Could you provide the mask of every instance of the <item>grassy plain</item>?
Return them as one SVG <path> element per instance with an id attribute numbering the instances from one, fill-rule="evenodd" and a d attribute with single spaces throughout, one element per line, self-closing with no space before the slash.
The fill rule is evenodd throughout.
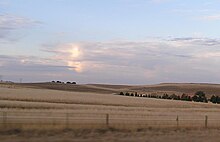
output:
<path id="1" fill-rule="evenodd" d="M 31 118 L 43 117 L 42 121 L 45 122 L 45 118 L 49 120 L 62 117 L 64 120 L 59 119 L 59 121 L 66 125 L 66 114 L 74 116 L 68 116 L 68 119 L 74 118 L 74 121 L 68 120 L 69 123 L 76 124 L 81 122 L 85 123 L 79 127 L 83 126 L 81 130 L 70 129 L 66 130 L 66 127 L 60 127 L 63 129 L 53 130 L 49 133 L 43 133 L 44 130 L 34 131 L 34 133 L 29 132 L 32 130 L 24 130 L 19 128 L 15 130 L 1 130 L 0 138 L 4 141 L 25 141 L 24 138 L 36 134 L 31 141 L 107 141 L 160 141 L 164 139 L 171 141 L 181 141 L 183 137 L 187 137 L 186 141 L 193 141 L 194 138 L 203 141 L 207 140 L 218 141 L 215 137 L 219 133 L 220 123 L 214 123 L 218 120 L 220 120 L 220 105 L 209 103 L 201 103 L 180 101 L 133 97 L 121 96 L 115 94 L 121 91 L 131 91 L 142 93 L 155 93 L 159 94 L 166 93 L 177 93 L 175 94 L 187 93 L 192 94 L 199 90 L 205 91 L 208 96 L 211 96 L 212 94 L 219 95 L 220 91 L 220 85 L 216 84 L 163 84 L 143 86 L 113 85 L 94 84 L 80 85 L 71 85 L 47 83 L 16 84 L 0 83 L 0 113 L 7 112 L 8 117 L 12 117 L 8 121 L 16 120 L 20 117 L 27 117 L 25 121 L 37 121 Z M 106 114 L 109 114 L 111 127 L 118 126 L 118 123 L 125 122 L 126 130 L 125 127 L 113 128 L 103 127 L 88 129 L 89 124 L 96 122 L 100 122 L 100 124 L 106 124 Z M 204 128 L 205 115 L 209 116 L 209 126 L 216 126 L 215 129 L 205 130 Z M 160 120 L 168 120 L 175 127 L 168 129 L 162 125 L 160 126 Z M 132 130 L 132 123 L 137 121 L 140 122 L 141 129 L 136 128 Z M 181 121 L 178 122 L 181 127 L 180 129 L 176 130 L 176 119 L 177 115 Z M 196 122 L 203 126 L 198 129 L 193 127 Z M 153 127 L 155 124 L 159 126 L 156 131 Z M 196 120 L 190 123 L 189 124 L 187 120 Z M 152 125 L 148 125 L 149 121 L 153 122 Z M 53 123 L 59 122 L 54 119 Z M 87 118 L 89 119 L 82 120 L 82 118 Z M 159 120 L 155 122 L 151 120 Z M 186 128 L 183 126 L 189 126 Z"/>

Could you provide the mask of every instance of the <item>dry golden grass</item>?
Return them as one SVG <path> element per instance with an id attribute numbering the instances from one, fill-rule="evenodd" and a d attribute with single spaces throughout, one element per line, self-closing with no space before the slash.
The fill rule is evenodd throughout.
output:
<path id="1" fill-rule="evenodd" d="M 183 114 L 187 115 L 190 114 L 209 115 L 219 113 L 220 109 L 220 105 L 213 104 L 209 103 L 208 104 L 202 103 L 188 102 L 168 100 L 162 100 L 146 98 L 141 98 L 121 96 L 112 94 L 88 92 L 85 91 L 83 92 L 59 91 L 55 90 L 43 89 L 25 88 L 20 86 L 12 88 L 5 87 L 1 87 L 0 98 L 0 107 L 3 109 L 12 108 L 17 110 L 19 109 L 40 110 L 53 109 L 53 111 L 65 110 L 73 112 L 94 113 L 101 113 L 122 114 L 126 113 L 133 115 L 138 114 L 169 115 L 179 115 Z"/>
<path id="2" fill-rule="evenodd" d="M 7 111 L 7 120 L 2 120 L 8 123 L 7 125 L 1 125 L 0 134 L 1 141 L 6 142 L 13 141 L 17 142 L 24 141 L 55 141 L 133 141 L 152 141 L 157 142 L 166 140 L 171 142 L 178 141 L 217 141 L 216 137 L 220 134 L 218 129 L 201 129 L 198 130 L 194 128 L 205 128 L 205 115 L 209 115 L 208 128 L 220 128 L 220 105 L 208 103 L 201 103 L 145 98 L 130 97 L 114 95 L 115 92 L 125 91 L 150 92 L 175 92 L 180 93 L 187 90 L 195 91 L 200 90 L 213 88 L 214 92 L 218 92 L 219 85 L 191 84 L 193 85 L 185 84 L 179 85 L 171 84 L 162 84 L 154 86 L 125 86 L 92 84 L 88 85 L 76 85 L 69 86 L 53 84 L 48 83 L 44 84 L 0 84 L 0 118 Z M 109 114 L 109 129 L 106 124 L 106 114 Z M 180 117 L 178 124 L 180 129 L 176 130 L 177 126 L 176 116 Z"/>
<path id="3" fill-rule="evenodd" d="M 220 105 L 199 103 L 191 102 L 187 102 L 168 100 L 162 100 L 146 98 L 141 98 L 122 96 L 111 94 L 106 94 L 90 92 L 81 92 L 61 91 L 45 89 L 21 88 L 11 88 L 1 87 L 0 98 L 1 102 L 6 101 L 13 101 L 31 103 L 51 103 L 55 106 L 58 104 L 77 104 L 94 105 L 115 106 L 131 107 L 164 108 L 220 108 Z"/>
<path id="4" fill-rule="evenodd" d="M 75 89 L 79 87 L 80 92 L 74 91 L 67 91 L 48 89 L 43 89 L 39 87 L 29 87 L 34 84 L 26 86 L 24 84 L 20 85 L 14 84 L 1 84 L 0 91 L 0 105 L 1 111 L 5 111 L 13 113 L 14 112 L 22 113 L 23 112 L 36 112 L 36 114 L 43 113 L 54 113 L 57 115 L 61 112 L 75 114 L 81 113 L 88 114 L 94 114 L 94 116 L 87 116 L 90 117 L 96 117 L 97 114 L 103 114 L 100 119 L 105 123 L 105 114 L 110 114 L 112 121 L 111 119 L 111 124 L 119 122 L 117 119 L 121 118 L 127 121 L 132 120 L 136 121 L 138 119 L 144 120 L 149 119 L 149 120 L 160 119 L 165 119 L 172 120 L 175 125 L 175 118 L 176 120 L 177 114 L 180 118 L 189 119 L 202 119 L 202 125 L 205 115 L 208 115 L 214 119 L 220 118 L 220 116 L 215 115 L 220 113 L 220 105 L 209 103 L 203 103 L 189 102 L 169 100 L 163 100 L 147 98 L 131 97 L 115 95 L 114 92 L 127 88 L 131 88 L 131 86 L 100 85 L 81 85 L 75 86 Z M 96 93 L 100 90 L 105 90 L 106 88 L 112 91 L 111 93 L 102 92 Z M 92 87 L 96 91 L 90 92 Z M 142 117 L 134 117 L 136 116 L 140 116 L 143 115 L 146 115 Z M 135 87 L 132 87 L 133 90 Z M 112 119 L 116 119 L 115 121 Z"/>

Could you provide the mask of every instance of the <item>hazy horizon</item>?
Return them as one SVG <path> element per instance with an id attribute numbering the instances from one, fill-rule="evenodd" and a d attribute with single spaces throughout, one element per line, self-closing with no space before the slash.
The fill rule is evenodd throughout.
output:
<path id="1" fill-rule="evenodd" d="M 0 80 L 7 80 L 18 82 L 22 79 L 22 82 L 42 82 L 55 80 L 68 81 L 75 81 L 81 84 L 94 83 L 117 84 L 139 84 L 180 83 L 208 83 L 219 84 L 220 76 L 220 32 L 218 28 L 220 24 L 220 0 L 214 0 L 209 1 L 201 0 L 187 1 L 175 0 L 110 0 L 108 1 L 98 0 L 18 0 L 0 0 Z"/>

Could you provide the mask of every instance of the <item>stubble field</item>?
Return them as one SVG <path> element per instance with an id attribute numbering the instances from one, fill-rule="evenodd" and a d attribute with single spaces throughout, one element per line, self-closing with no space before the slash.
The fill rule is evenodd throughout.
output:
<path id="1" fill-rule="evenodd" d="M 62 141 L 88 141 L 137 141 L 160 141 L 165 138 L 170 141 L 177 139 L 181 142 L 181 138 L 189 136 L 188 141 L 192 140 L 192 138 L 197 138 L 203 140 L 207 139 L 218 140 L 214 137 L 219 133 L 220 123 L 220 105 L 208 103 L 202 103 L 144 98 L 121 96 L 115 94 L 121 91 L 135 91 L 143 93 L 162 93 L 166 92 L 171 93 L 192 93 L 199 90 L 205 90 L 209 96 L 213 94 L 218 95 L 220 85 L 200 84 L 161 84 L 153 86 L 126 86 L 93 84 L 85 85 L 71 85 L 46 83 L 30 84 L 6 84 L 4 83 L 0 85 L 0 108 L 1 120 L 8 123 L 7 127 L 2 123 L 1 128 L 6 128 L 1 130 L 1 137 L 4 141 L 8 141 L 13 138 L 17 141 L 22 141 L 27 136 L 34 134 L 40 137 L 33 137 L 32 141 Z M 205 121 L 206 116 L 208 116 L 208 125 Z M 52 133 L 43 133 L 43 130 L 47 132 L 52 130 Z M 53 130 L 57 135 L 52 134 Z M 6 121 L 4 115 L 7 114 Z M 208 128 L 204 129 L 207 124 Z M 29 132 L 34 130 L 34 133 Z M 190 135 L 193 135 L 190 140 Z M 202 134 L 205 137 L 202 139 Z M 13 131 L 15 128 L 17 131 Z"/>

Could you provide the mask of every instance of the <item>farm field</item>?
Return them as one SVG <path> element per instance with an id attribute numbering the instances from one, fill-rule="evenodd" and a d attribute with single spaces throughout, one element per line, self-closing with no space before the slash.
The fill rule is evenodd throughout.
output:
<path id="1" fill-rule="evenodd" d="M 212 131 L 212 136 L 216 136 L 219 132 L 220 124 L 220 105 L 217 104 L 192 102 L 135 97 L 116 95 L 121 91 L 135 91 L 145 93 L 168 93 L 173 92 L 181 94 L 185 92 L 192 93 L 199 90 L 206 90 L 208 95 L 217 94 L 219 90 L 220 85 L 202 84 L 164 84 L 144 86 L 108 85 L 95 84 L 79 85 L 54 84 L 48 83 L 25 84 L 10 84 L 0 83 L 0 106 L 1 134 L 0 138 L 6 141 L 12 136 L 17 141 L 24 141 L 24 135 L 31 136 L 30 131 L 35 131 L 36 137 L 31 140 L 38 141 L 48 136 L 48 141 L 61 141 L 61 139 L 68 141 L 103 141 L 108 139 L 110 141 L 133 141 L 138 138 L 141 141 L 160 141 L 165 138 L 173 142 L 177 138 L 181 139 L 187 135 L 195 135 L 190 138 L 198 138 L 204 141 L 210 137 L 205 135 Z M 52 131 L 59 134 L 53 137 L 51 133 L 40 134 L 43 131 Z M 63 137 L 59 136 L 63 133 Z"/>

